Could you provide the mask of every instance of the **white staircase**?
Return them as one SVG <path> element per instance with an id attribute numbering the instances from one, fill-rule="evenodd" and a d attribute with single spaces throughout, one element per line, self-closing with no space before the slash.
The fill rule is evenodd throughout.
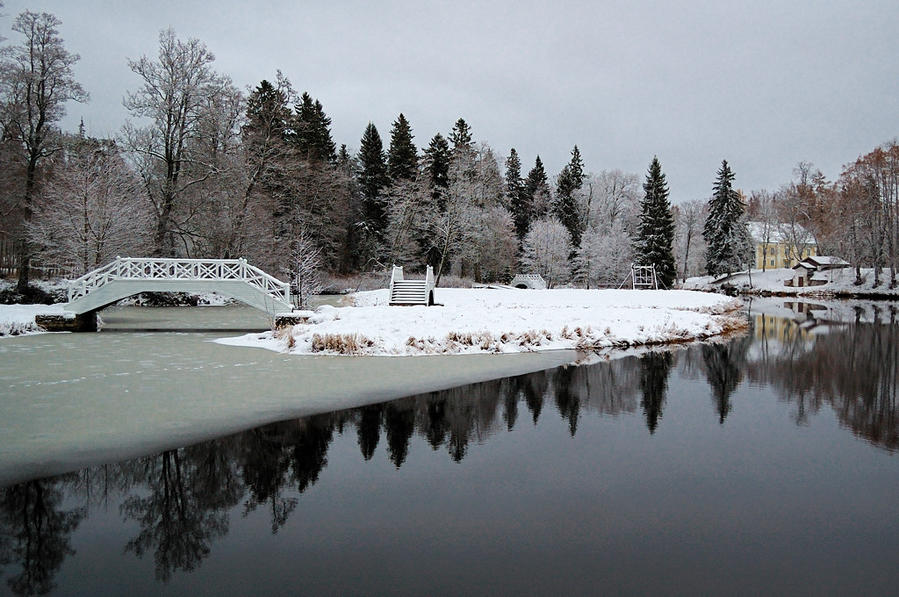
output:
<path id="1" fill-rule="evenodd" d="M 434 274 L 431 265 L 427 267 L 425 279 L 408 280 L 404 279 L 402 266 L 393 266 L 390 287 L 390 294 L 389 305 L 433 305 Z"/>

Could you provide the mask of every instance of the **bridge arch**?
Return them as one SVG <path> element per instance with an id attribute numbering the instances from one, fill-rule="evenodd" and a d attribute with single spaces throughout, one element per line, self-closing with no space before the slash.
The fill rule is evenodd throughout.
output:
<path id="1" fill-rule="evenodd" d="M 143 292 L 214 292 L 225 295 L 265 312 L 273 317 L 279 313 L 292 310 L 289 285 L 250 264 L 244 259 L 222 259 L 216 260 L 194 259 L 140 258 L 120 258 L 69 283 L 67 310 L 77 315 L 99 310 L 124 298 Z"/>

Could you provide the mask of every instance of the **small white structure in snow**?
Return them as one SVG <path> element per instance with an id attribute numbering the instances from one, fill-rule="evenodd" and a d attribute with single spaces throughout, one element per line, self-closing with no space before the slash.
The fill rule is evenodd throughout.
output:
<path id="1" fill-rule="evenodd" d="M 435 282 L 432 266 L 427 266 L 425 279 L 415 280 L 405 280 L 403 273 L 403 267 L 393 265 L 389 291 L 390 292 L 389 305 L 434 305 L 434 292 Z"/>
<path id="2" fill-rule="evenodd" d="M 658 289 L 658 281 L 654 265 L 639 265 L 633 264 L 631 268 L 632 289 Z"/>
<path id="3" fill-rule="evenodd" d="M 517 274 L 510 283 L 510 286 L 521 289 L 536 289 L 541 290 L 547 288 L 547 284 L 540 274 Z"/>
<path id="4" fill-rule="evenodd" d="M 840 258 L 833 256 L 811 256 L 804 259 L 794 266 L 793 265 L 794 274 L 787 285 L 797 287 L 821 285 L 825 284 L 826 280 L 814 278 L 814 273 L 851 267 L 851 264 Z"/>

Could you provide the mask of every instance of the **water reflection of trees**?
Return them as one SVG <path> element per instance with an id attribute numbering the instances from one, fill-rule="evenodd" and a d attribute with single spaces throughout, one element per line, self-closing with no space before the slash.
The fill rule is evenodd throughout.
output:
<path id="1" fill-rule="evenodd" d="M 409 465 L 415 439 L 457 462 L 493 435 L 530 427 L 558 412 L 568 434 L 575 437 L 586 413 L 608 416 L 642 411 L 649 434 L 662 424 L 671 369 L 678 361 L 682 377 L 707 380 L 715 411 L 722 424 L 732 409 L 732 395 L 744 379 L 779 390 L 782 398 L 796 405 L 798 423 L 828 404 L 847 428 L 877 445 L 894 451 L 899 445 L 897 402 L 899 332 L 893 315 L 892 325 L 848 325 L 823 335 L 758 333 L 726 343 L 694 346 L 678 353 L 656 352 L 590 366 L 561 368 L 406 398 L 382 404 L 276 423 L 232 436 L 117 465 L 96 467 L 60 477 L 29 482 L 3 489 L 0 505 L 0 563 L 8 585 L 16 595 L 48 592 L 65 558 L 72 554 L 71 536 L 90 509 L 117 504 L 124 520 L 136 522 L 138 530 L 124 548 L 138 557 L 153 556 L 157 577 L 164 582 L 177 572 L 194 570 L 210 554 L 216 540 L 228 534 L 230 513 L 238 506 L 245 517 L 255 513 L 269 518 L 272 533 L 279 532 L 299 506 L 301 494 L 317 484 L 328 465 L 328 450 L 338 435 L 354 433 L 363 461 L 386 460 L 396 469 Z"/>
<path id="2" fill-rule="evenodd" d="M 810 414 L 829 404 L 835 411 L 841 423 L 858 435 L 877 445 L 892 450 L 899 448 L 899 417 L 897 413 L 897 394 L 899 358 L 899 334 L 894 317 L 890 325 L 849 325 L 814 337 L 812 342 L 801 345 L 787 344 L 772 352 L 768 358 L 751 363 L 747 368 L 748 376 L 755 382 L 770 385 L 779 390 L 783 398 L 795 404 L 797 408 L 796 420 L 800 423 L 805 422 Z"/>
<path id="3" fill-rule="evenodd" d="M 639 384 L 642 394 L 641 403 L 649 432 L 654 433 L 658 426 L 661 416 L 667 390 L 668 379 L 673 362 L 672 354 L 668 352 L 651 352 L 639 358 L 641 363 Z"/>
<path id="4" fill-rule="evenodd" d="M 17 566 L 19 571 L 11 574 L 7 580 L 8 587 L 14 594 L 22 595 L 46 594 L 55 587 L 53 579 L 66 557 L 74 553 L 71 544 L 71 535 L 85 516 L 86 508 L 63 509 L 62 505 L 65 477 L 53 479 L 31 481 L 3 489 L 0 509 L 0 567 Z"/>
<path id="5" fill-rule="evenodd" d="M 138 535 L 129 541 L 125 549 L 139 557 L 153 552 L 157 579 L 167 581 L 176 570 L 190 571 L 195 569 L 210 552 L 210 542 L 227 534 L 229 525 L 228 511 L 239 502 L 244 490 L 235 473 L 233 453 L 224 454 L 231 442 L 215 441 L 180 450 L 171 450 L 155 456 L 140 459 L 126 466 L 133 486 L 143 487 L 146 491 L 128 496 L 121 505 L 123 518 L 136 521 L 140 529 Z"/>
<path id="6" fill-rule="evenodd" d="M 714 403 L 719 417 L 719 423 L 723 424 L 727 416 L 732 410 L 731 396 L 743 378 L 743 372 L 746 366 L 748 350 L 752 342 L 750 336 L 742 337 L 726 343 L 718 343 L 702 345 L 700 349 L 705 376 L 712 391 Z"/>
<path id="7" fill-rule="evenodd" d="M 444 451 L 453 461 L 462 461 L 473 447 L 496 433 L 512 431 L 524 421 L 535 424 L 546 415 L 546 403 L 553 404 L 572 437 L 576 435 L 581 417 L 589 411 L 604 415 L 636 412 L 639 394 L 646 409 L 648 394 L 655 410 L 660 411 L 673 358 L 668 353 L 652 353 L 644 357 L 623 359 L 591 366 L 562 368 L 406 398 L 396 401 L 272 424 L 228 437 L 119 464 L 91 468 L 59 478 L 26 483 L 3 490 L 0 565 L 18 564 L 23 571 L 7 581 L 16 592 L 24 594 L 47 591 L 66 556 L 72 553 L 69 537 L 90 507 L 105 507 L 117 502 L 122 519 L 136 523 L 138 530 L 125 546 L 125 551 L 139 557 L 153 557 L 157 579 L 166 583 L 176 572 L 195 570 L 212 551 L 214 542 L 229 533 L 230 512 L 239 506 L 244 517 L 258 511 L 269 517 L 273 534 L 286 524 L 299 505 L 299 495 L 313 487 L 327 467 L 329 448 L 338 434 L 355 433 L 362 460 L 371 461 L 380 448 L 396 469 L 407 464 L 413 440 L 417 435 L 435 451 Z M 83 507 L 65 510 L 60 507 L 65 492 Z M 531 417 L 518 416 L 526 408 Z"/>

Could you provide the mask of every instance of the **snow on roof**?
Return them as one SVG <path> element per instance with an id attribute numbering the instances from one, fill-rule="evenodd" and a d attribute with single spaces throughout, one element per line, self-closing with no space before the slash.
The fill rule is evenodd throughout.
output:
<path id="1" fill-rule="evenodd" d="M 850 266 L 849 262 L 835 256 L 811 256 L 807 258 L 807 260 L 817 265 L 842 266 Z"/>
<path id="2" fill-rule="evenodd" d="M 750 236 L 754 242 L 760 243 L 765 241 L 766 236 L 770 243 L 790 243 L 787 225 L 775 223 L 768 223 L 757 221 L 748 221 L 747 226 Z M 807 243 L 812 243 L 812 235 L 805 229 L 801 225 L 795 225 L 796 235 L 799 239 L 805 238 Z"/>
<path id="3" fill-rule="evenodd" d="M 791 269 L 796 269 L 800 267 L 810 270 L 814 270 L 819 268 L 826 269 L 830 269 L 851 266 L 848 262 L 838 257 L 832 256 L 809 256 L 798 263 Z"/>

